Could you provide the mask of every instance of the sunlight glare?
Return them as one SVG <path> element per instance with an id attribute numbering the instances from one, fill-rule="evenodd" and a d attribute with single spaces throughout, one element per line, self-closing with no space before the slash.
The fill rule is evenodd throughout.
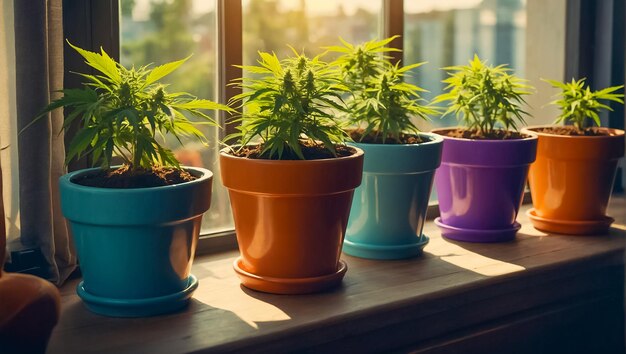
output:
<path id="1" fill-rule="evenodd" d="M 614 223 L 612 225 L 611 223 L 611 228 L 617 229 L 619 230 L 626 231 L 626 225 Z"/>
<path id="2" fill-rule="evenodd" d="M 495 276 L 517 272 L 525 270 L 525 267 L 518 265 L 487 257 L 477 253 L 472 252 L 460 246 L 454 244 L 442 238 L 432 238 L 429 245 L 424 251 L 439 257 L 442 260 L 461 268 L 463 268 L 485 276 Z"/>
<path id="3" fill-rule="evenodd" d="M 245 293 L 241 288 L 239 284 L 239 279 L 230 275 L 232 268 L 232 263 L 229 259 L 227 262 L 222 261 L 195 265 L 194 274 L 200 275 L 199 279 L 202 285 L 203 289 L 211 289 L 206 291 L 197 291 L 194 295 L 194 299 L 199 301 L 209 306 L 231 312 L 252 328 L 259 330 L 259 323 L 284 321 L 291 320 L 290 316 L 282 310 L 272 304 L 256 298 Z"/>

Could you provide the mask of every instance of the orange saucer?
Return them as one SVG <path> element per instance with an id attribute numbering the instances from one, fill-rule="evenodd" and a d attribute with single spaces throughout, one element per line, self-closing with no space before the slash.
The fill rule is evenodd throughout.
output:
<path id="1" fill-rule="evenodd" d="M 603 234 L 607 233 L 610 226 L 614 221 L 613 218 L 606 216 L 601 220 L 587 221 L 559 220 L 545 218 L 537 216 L 534 208 L 527 210 L 526 214 L 535 228 L 541 231 L 552 233 L 575 235 L 584 235 Z"/>
<path id="2" fill-rule="evenodd" d="M 330 274 L 317 277 L 305 278 L 278 278 L 258 275 L 250 273 L 242 268 L 241 263 L 241 257 L 237 257 L 232 266 L 245 287 L 258 291 L 277 294 L 304 294 L 318 292 L 337 286 L 340 284 L 347 270 L 347 265 L 344 261 L 339 260 L 338 268 L 336 272 Z"/>

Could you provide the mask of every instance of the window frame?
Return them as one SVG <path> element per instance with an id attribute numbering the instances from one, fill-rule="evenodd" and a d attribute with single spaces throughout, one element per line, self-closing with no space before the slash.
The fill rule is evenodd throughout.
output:
<path id="1" fill-rule="evenodd" d="M 100 46 L 119 61 L 120 41 L 120 27 L 119 0 L 87 0 L 81 1 L 63 0 L 63 17 L 65 38 L 72 38 L 73 44 L 92 50 L 99 50 Z M 226 84 L 234 78 L 242 77 L 242 70 L 233 65 L 242 64 L 243 46 L 243 11 L 242 0 L 216 0 L 217 30 L 217 78 L 216 83 L 217 101 L 228 102 L 230 98 L 239 93 L 239 89 Z M 591 22 L 598 31 L 600 20 L 591 21 L 590 17 L 600 15 L 602 5 L 595 5 L 593 0 L 567 0 L 565 41 L 566 49 L 565 76 L 584 73 L 595 74 L 585 63 L 593 62 L 594 50 L 587 50 L 590 44 L 579 35 L 587 32 Z M 382 2 L 381 13 L 381 36 L 404 35 L 404 0 L 378 0 Z M 235 229 L 201 234 L 197 254 L 215 253 L 236 248 Z M 64 50 L 65 62 L 64 88 L 81 87 L 80 78 L 69 72 L 88 72 L 92 70 L 77 55 L 66 46 Z M 612 43 L 606 44 L 611 48 L 624 47 L 624 24 L 619 20 L 625 16 L 624 4 L 618 0 L 609 0 L 619 11 L 613 11 L 613 23 L 618 24 L 608 29 L 614 32 Z M 607 52 L 613 57 L 613 64 L 609 74 L 613 81 L 623 77 L 624 68 L 614 63 L 623 62 L 624 53 L 615 50 Z M 231 116 L 224 112 L 218 112 L 218 119 L 223 128 L 220 134 L 220 139 L 235 131 L 236 125 L 229 121 Z M 622 127 L 626 119 L 623 108 L 611 114 L 606 123 L 614 127 Z M 74 170 L 90 166 L 88 158 L 70 163 L 69 169 Z M 433 218 L 438 214 L 437 205 L 433 204 L 429 207 L 427 218 Z M 391 46 L 402 50 L 404 38 L 400 37 L 392 42 Z M 66 143 L 75 134 L 77 126 L 73 125 L 65 135 Z M 402 53 L 392 53 L 395 61 L 402 61 Z M 590 14 L 585 8 L 592 6 L 596 10 Z M 593 67 L 597 67 L 600 60 L 596 59 Z"/>
<path id="2" fill-rule="evenodd" d="M 626 80 L 626 64 L 624 50 L 626 45 L 625 38 L 625 31 L 626 7 L 623 0 L 608 0 L 604 1 L 586 0 L 569 0 L 567 4 L 566 21 L 566 32 L 565 81 L 574 78 L 587 78 L 587 82 L 592 89 L 598 89 L 610 86 L 623 85 Z M 603 126 L 624 130 L 626 125 L 626 113 L 625 106 L 611 101 L 609 105 L 614 111 L 604 111 L 599 115 Z M 613 191 L 615 193 L 623 193 L 626 186 L 626 159 L 622 159 L 617 170 Z"/>
<path id="3" fill-rule="evenodd" d="M 217 66 L 217 97 L 220 102 L 227 102 L 236 95 L 241 93 L 241 89 L 227 85 L 231 80 L 242 76 L 242 70 L 234 65 L 242 65 L 243 59 L 243 9 L 242 0 L 217 0 L 216 6 L 217 18 L 217 37 L 218 41 Z M 396 35 L 402 36 L 404 25 L 404 0 L 381 0 L 382 4 L 381 9 L 381 31 L 384 37 L 388 37 Z M 235 228 L 226 231 L 201 234 L 196 252 L 198 254 L 216 253 L 237 248 Z M 235 131 L 236 124 L 229 121 L 230 115 L 225 112 L 218 112 L 220 125 L 225 128 L 221 130 L 220 139 Z M 392 42 L 391 46 L 399 49 L 403 49 L 403 40 L 401 36 Z M 434 219 L 437 215 L 437 206 L 429 206 L 428 215 Z M 402 61 L 402 53 L 394 51 L 395 61 Z M 395 15 L 397 21 L 392 21 Z"/>
<path id="4" fill-rule="evenodd" d="M 64 37 L 67 41 L 71 38 L 73 44 L 92 51 L 99 51 L 101 47 L 114 58 L 118 61 L 120 56 L 119 47 L 120 24 L 119 13 L 119 0 L 87 0 L 83 1 L 63 0 L 63 25 Z M 95 70 L 86 64 L 81 56 L 65 44 L 63 51 L 64 65 L 64 88 L 82 88 L 82 77 L 71 74 L 77 72 L 95 74 Z M 68 166 L 69 172 L 91 167 L 91 160 L 89 155 L 70 162 Z M 79 120 L 73 122 L 70 127 L 65 133 L 65 145 L 69 146 L 71 139 L 76 133 L 79 127 Z"/>
<path id="5" fill-rule="evenodd" d="M 63 17 L 65 38 L 72 38 L 73 44 L 92 51 L 98 51 L 101 47 L 116 60 L 120 60 L 120 29 L 119 0 L 86 0 L 82 1 L 64 0 L 64 7 Z M 227 85 L 231 80 L 242 76 L 242 70 L 235 65 L 242 65 L 243 53 L 243 11 L 242 0 L 216 0 L 217 75 L 216 86 L 216 97 L 219 102 L 226 102 L 242 91 L 236 87 Z M 404 0 L 381 0 L 382 4 L 381 11 L 381 31 L 383 36 L 403 35 L 404 13 Z M 222 231 L 201 234 L 197 247 L 196 254 L 207 254 L 236 249 L 237 245 L 234 228 Z M 64 46 L 65 69 L 64 88 L 81 88 L 81 78 L 70 72 L 93 72 L 74 51 Z M 222 128 L 219 135 L 220 140 L 235 131 L 237 125 L 230 121 L 233 116 L 225 112 L 218 112 L 217 117 Z M 91 161 L 87 157 L 69 164 L 70 171 L 89 167 Z M 74 123 L 65 134 L 66 145 L 77 130 L 78 126 Z M 398 38 L 390 45 L 399 49 L 403 49 L 403 38 Z M 436 212 L 436 208 L 429 208 L 429 216 Z M 397 62 L 401 60 L 401 53 L 395 53 Z"/>

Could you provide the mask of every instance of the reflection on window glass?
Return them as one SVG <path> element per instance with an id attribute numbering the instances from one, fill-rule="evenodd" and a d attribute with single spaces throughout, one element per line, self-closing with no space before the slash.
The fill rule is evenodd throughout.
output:
<path id="1" fill-rule="evenodd" d="M 304 50 L 308 56 L 313 56 L 324 51 L 320 47 L 338 44 L 338 38 L 341 37 L 350 42 L 361 42 L 380 37 L 379 32 L 381 1 L 367 0 L 243 0 L 243 60 L 245 65 L 256 63 L 257 51 L 273 51 L 281 58 L 290 53 L 289 44 L 299 51 Z"/>
<path id="2" fill-rule="evenodd" d="M 423 95 L 429 100 L 442 92 L 444 87 L 441 82 L 446 76 L 445 72 L 439 69 L 447 66 L 467 64 L 475 53 L 492 65 L 507 64 L 520 76 L 524 77 L 525 34 L 526 18 L 525 0 L 422 0 L 418 1 L 405 1 L 404 48 L 405 62 L 428 61 L 427 65 L 420 67 L 413 76 L 412 80 L 431 92 Z M 434 127 L 451 126 L 457 125 L 456 118 L 452 115 L 442 119 L 434 118 L 431 123 L 420 123 L 421 130 L 429 130 Z"/>
<path id="3" fill-rule="evenodd" d="M 163 79 L 164 83 L 170 84 L 170 90 L 187 92 L 201 98 L 215 100 L 216 74 L 216 23 L 215 0 L 120 0 L 121 18 L 121 46 L 120 55 L 122 64 L 126 66 L 152 64 L 157 65 L 184 58 L 192 54 L 188 61 L 175 72 Z M 202 234 L 233 228 L 227 193 L 221 184 L 219 176 L 218 151 L 218 128 L 210 127 L 200 127 L 210 140 L 210 147 L 196 142 L 185 142 L 184 148 L 172 137 L 166 137 L 167 144 L 175 153 L 182 164 L 207 168 L 214 173 L 212 204 L 210 209 L 203 217 Z"/>
<path id="4" fill-rule="evenodd" d="M 425 0 L 415 1 L 404 1 L 404 60 L 408 63 L 425 61 L 429 63 L 417 69 L 409 80 L 428 90 L 423 96 L 429 100 L 443 92 L 445 86 L 441 81 L 446 78 L 446 73 L 441 68 L 454 65 L 465 65 L 476 54 L 493 65 L 508 64 L 520 77 L 524 77 L 526 10 L 526 0 Z M 423 131 L 428 131 L 434 128 L 458 125 L 456 117 L 452 114 L 443 117 L 432 117 L 431 122 L 417 121 L 418 127 Z M 430 197 L 431 201 L 438 200 L 434 187 Z"/>

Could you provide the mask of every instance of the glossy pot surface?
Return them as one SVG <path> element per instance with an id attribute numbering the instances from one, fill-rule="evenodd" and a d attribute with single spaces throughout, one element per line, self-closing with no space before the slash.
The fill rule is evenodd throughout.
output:
<path id="1" fill-rule="evenodd" d="M 435 181 L 438 197 L 441 223 L 455 229 L 467 229 L 476 234 L 475 230 L 512 230 L 522 201 L 529 166 L 535 159 L 537 140 L 536 136 L 513 140 L 475 140 L 444 137 L 441 167 L 436 172 Z M 443 133 L 446 129 L 432 131 Z"/>
<path id="2" fill-rule="evenodd" d="M 83 278 L 78 290 L 81 296 L 96 312 L 117 316 L 149 315 L 159 313 L 159 309 L 154 307 L 146 313 L 139 311 L 133 314 L 132 307 L 149 306 L 145 303 L 152 301 L 164 309 L 168 306 L 166 297 L 179 296 L 177 304 L 183 305 L 194 289 L 190 289 L 192 280 L 198 282 L 189 274 L 199 234 L 202 214 L 210 208 L 212 173 L 206 169 L 186 167 L 187 171 L 200 178 L 193 181 L 170 186 L 149 188 L 121 189 L 98 188 L 79 185 L 71 181 L 80 175 L 93 172 L 97 169 L 83 170 L 67 174 L 60 179 L 62 213 L 69 221 L 77 251 Z"/>
<path id="3" fill-rule="evenodd" d="M 261 291 L 277 292 L 271 287 L 258 286 L 259 279 L 252 280 L 247 274 L 268 279 L 303 279 L 304 284 L 309 279 L 319 278 L 338 272 L 339 259 L 348 219 L 354 189 L 361 183 L 363 152 L 357 148 L 352 156 L 320 160 L 296 161 L 280 161 L 242 158 L 230 155 L 225 148 L 220 154 L 220 165 L 223 184 L 228 188 L 241 257 L 241 261 L 235 264 L 240 268 L 239 274 L 245 285 Z M 313 279 L 311 288 L 294 289 L 282 291 L 292 293 L 317 291 Z"/>
<path id="4" fill-rule="evenodd" d="M 443 139 L 438 135 L 422 133 L 421 135 L 430 141 L 419 144 L 400 145 L 396 144 L 380 144 L 350 143 L 365 151 L 365 158 L 362 184 L 355 190 L 344 246 L 344 252 L 354 256 L 377 259 L 394 259 L 411 257 L 420 254 L 428 239 L 421 234 L 427 208 L 435 170 L 440 164 Z"/>
<path id="5" fill-rule="evenodd" d="M 541 127 L 530 127 L 523 130 L 536 134 L 538 138 L 537 159 L 531 166 L 529 174 L 529 180 L 535 215 L 540 218 L 557 221 L 596 221 L 600 222 L 606 218 L 606 210 L 613 187 L 618 161 L 624 154 L 624 131 L 605 128 L 611 135 L 607 136 L 565 136 L 539 132 Z"/>

